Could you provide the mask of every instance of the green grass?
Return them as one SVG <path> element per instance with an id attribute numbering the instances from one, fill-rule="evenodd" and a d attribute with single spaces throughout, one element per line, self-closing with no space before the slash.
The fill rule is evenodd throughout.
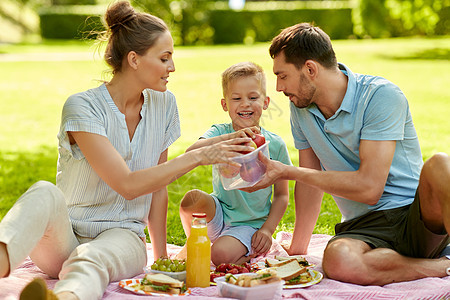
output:
<path id="1" fill-rule="evenodd" d="M 50 41 L 37 45 L 0 45 L 0 147 L 0 219 L 19 196 L 34 182 L 41 179 L 55 181 L 57 153 L 56 149 L 57 143 L 56 136 L 59 126 L 62 105 L 69 95 L 97 86 L 100 80 L 107 79 L 104 72 L 107 68 L 91 43 L 83 42 L 65 42 Z M 396 83 L 407 96 L 422 148 L 424 160 L 439 151 L 450 153 L 450 96 L 447 90 L 450 76 L 450 38 L 367 40 L 345 40 L 333 42 L 338 59 L 357 73 L 380 75 Z M 268 94 L 271 98 L 270 108 L 263 115 L 262 124 L 265 128 L 279 134 L 287 143 L 294 164 L 298 164 L 298 158 L 290 132 L 288 101 L 283 95 L 275 91 L 275 77 L 272 73 L 272 62 L 268 54 L 268 44 L 258 44 L 253 46 L 234 45 L 230 46 L 176 47 L 174 56 L 176 72 L 171 74 L 169 88 L 177 97 L 181 120 L 182 136 L 170 149 L 170 158 L 180 154 L 214 123 L 229 121 L 227 115 L 220 107 L 221 90 L 220 75 L 227 66 L 240 61 L 250 60 L 259 64 L 266 70 Z M 168 243 L 184 244 L 185 238 L 178 215 L 178 206 L 185 192 L 193 188 L 199 188 L 208 192 L 212 189 L 210 181 L 210 167 L 201 167 L 187 174 L 169 186 Z M 340 220 L 340 213 L 330 196 L 326 194 L 322 206 L 322 211 L 314 233 L 334 234 L 334 225 Z M 291 231 L 295 220 L 293 197 L 293 182 L 290 182 L 291 194 L 289 206 L 277 230 Z M 57 61 L 44 60 L 45 56 L 52 57 Z M 62 59 L 58 53 L 66 53 Z"/>

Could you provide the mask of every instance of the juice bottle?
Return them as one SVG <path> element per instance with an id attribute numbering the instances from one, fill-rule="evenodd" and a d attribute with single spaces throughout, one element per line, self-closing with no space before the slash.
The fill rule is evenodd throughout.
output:
<path id="1" fill-rule="evenodd" d="M 186 273 L 186 287 L 210 287 L 210 272 L 211 250 L 211 245 L 210 240 L 207 234 L 206 215 L 205 213 L 194 213 L 192 222 L 190 235 L 187 240 L 187 250 Z"/>

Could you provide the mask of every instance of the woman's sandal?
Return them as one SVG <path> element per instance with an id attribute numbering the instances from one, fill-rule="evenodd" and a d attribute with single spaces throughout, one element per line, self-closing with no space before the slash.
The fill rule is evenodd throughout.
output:
<path id="1" fill-rule="evenodd" d="M 56 295 L 51 290 L 47 289 L 47 286 L 45 280 L 39 277 L 37 277 L 34 279 L 29 283 L 25 286 L 20 295 L 20 300 L 56 300 L 58 299 Z"/>

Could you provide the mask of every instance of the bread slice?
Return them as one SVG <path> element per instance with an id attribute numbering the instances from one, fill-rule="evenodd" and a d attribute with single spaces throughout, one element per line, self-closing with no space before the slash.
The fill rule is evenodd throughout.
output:
<path id="1" fill-rule="evenodd" d="M 293 256 L 275 256 L 275 260 L 276 259 L 280 261 L 284 261 L 288 260 L 295 259 L 302 265 L 309 265 L 308 261 L 303 257 L 299 255 L 295 255 Z"/>
<path id="2" fill-rule="evenodd" d="M 298 276 L 303 273 L 307 271 L 306 267 L 300 265 L 296 259 L 293 259 L 282 265 L 276 268 L 275 269 L 277 273 L 278 276 L 284 280 L 287 281 Z"/>
<path id="3" fill-rule="evenodd" d="M 291 261 L 298 261 L 294 258 L 287 260 L 283 260 L 283 261 L 276 259 L 270 258 L 266 258 L 265 262 L 267 266 L 272 267 L 278 267 L 288 263 Z"/>
<path id="4" fill-rule="evenodd" d="M 162 294 L 178 295 L 181 293 L 181 289 L 179 288 L 170 288 L 166 289 L 163 291 L 158 289 L 156 285 L 152 286 L 146 285 L 144 287 L 144 291 L 153 293 Z"/>
<path id="5" fill-rule="evenodd" d="M 183 282 L 161 273 L 148 273 L 150 274 L 146 274 L 146 278 L 151 284 L 156 285 L 162 286 L 163 285 L 167 285 L 173 288 L 182 288 L 183 286 Z"/>

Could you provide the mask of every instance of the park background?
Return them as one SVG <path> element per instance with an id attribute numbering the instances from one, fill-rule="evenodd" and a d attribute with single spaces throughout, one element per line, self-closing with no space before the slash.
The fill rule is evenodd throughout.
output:
<path id="1" fill-rule="evenodd" d="M 269 109 L 263 113 L 261 126 L 278 134 L 286 141 L 293 163 L 298 165 L 298 155 L 290 133 L 288 99 L 275 91 L 275 77 L 272 72 L 272 61 L 268 53 L 270 39 L 285 27 L 302 21 L 314 22 L 330 34 L 338 60 L 356 72 L 383 76 L 398 85 L 407 96 L 421 145 L 424 160 L 441 151 L 450 153 L 450 96 L 448 89 L 450 82 L 450 0 L 436 0 L 272 1 L 246 1 L 243 7 L 230 8 L 228 1 L 162 0 L 136 0 L 131 3 L 140 9 L 162 17 L 170 25 L 176 42 L 174 57 L 176 72 L 171 74 L 168 87 L 177 97 L 181 122 L 182 136 L 169 150 L 169 159 L 179 155 L 213 124 L 230 120 L 220 106 L 221 91 L 220 74 L 229 66 L 237 62 L 250 60 L 261 65 L 267 73 L 267 94 L 272 98 Z M 103 0 L 2 0 L 0 4 L 0 122 L 0 220 L 26 188 L 39 180 L 55 181 L 57 154 L 57 136 L 62 106 L 69 95 L 97 86 L 109 77 L 108 68 L 102 59 L 103 45 L 97 45 L 92 38 L 101 27 L 101 17 L 110 1 Z M 211 166 L 196 169 L 169 185 L 168 243 L 182 245 L 186 240 L 178 214 L 178 206 L 184 193 L 196 187 L 211 193 Z M 334 226 L 341 216 L 331 197 L 325 194 L 315 233 L 334 234 Z M 290 182 L 290 204 L 277 230 L 292 231 L 295 219 L 293 192 L 294 183 Z"/>

